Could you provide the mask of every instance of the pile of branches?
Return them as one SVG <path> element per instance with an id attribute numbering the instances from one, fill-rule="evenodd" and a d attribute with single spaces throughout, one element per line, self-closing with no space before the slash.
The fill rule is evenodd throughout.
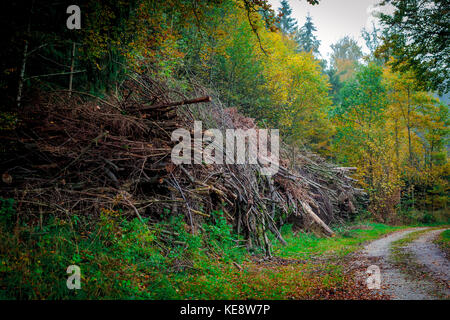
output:
<path id="1" fill-rule="evenodd" d="M 172 131 L 178 128 L 185 128 L 192 131 L 195 119 L 203 121 L 204 129 L 213 128 L 256 128 L 253 120 L 242 116 L 234 109 L 224 109 L 217 98 L 212 99 L 202 87 L 195 86 L 191 98 L 149 77 L 141 76 L 124 81 L 115 95 L 102 99 L 81 93 L 56 92 L 37 98 L 20 110 L 18 127 L 15 131 L 4 135 L 1 158 L 2 196 L 16 198 L 18 213 L 40 222 L 46 214 L 79 215 L 97 216 L 102 209 L 121 209 L 124 215 L 137 216 L 143 223 L 161 220 L 162 211 L 175 215 L 185 215 L 189 231 L 195 233 L 214 210 L 222 212 L 238 233 L 246 236 L 248 247 L 262 247 L 270 256 L 270 243 L 267 235 L 270 231 L 284 244 L 279 228 L 282 224 L 291 221 L 300 228 L 308 228 L 329 236 L 334 234 L 328 225 L 343 220 L 354 212 L 355 193 L 361 192 L 353 187 L 353 180 L 347 175 L 355 168 L 340 168 L 327 163 L 316 155 L 283 148 L 279 172 L 273 176 L 261 176 L 259 165 L 200 164 L 176 165 L 171 162 L 171 150 L 176 143 L 171 138 Z"/>

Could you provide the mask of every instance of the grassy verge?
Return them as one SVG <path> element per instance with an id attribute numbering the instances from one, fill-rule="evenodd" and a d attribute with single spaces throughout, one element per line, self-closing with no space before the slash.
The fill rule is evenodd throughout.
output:
<path id="1" fill-rule="evenodd" d="M 435 242 L 441 249 L 445 254 L 447 258 L 450 258 L 450 230 L 445 230 L 447 231 L 442 232 L 439 236 L 435 241 Z"/>
<path id="2" fill-rule="evenodd" d="M 274 252 L 281 257 L 307 259 L 312 256 L 323 255 L 333 255 L 338 257 L 342 257 L 361 248 L 361 244 L 378 238 L 388 233 L 405 228 L 405 226 L 389 226 L 384 224 L 374 223 L 368 223 L 360 225 L 342 227 L 336 230 L 337 236 L 332 238 L 320 238 L 311 234 L 301 233 L 294 235 L 290 226 L 286 226 L 282 231 L 288 244 L 287 246 L 276 245 Z"/>
<path id="3" fill-rule="evenodd" d="M 136 219 L 130 221 L 123 218 L 119 210 L 102 210 L 100 218 L 95 220 L 86 216 L 72 216 L 64 219 L 57 217 L 18 219 L 11 201 L 2 200 L 0 215 L 0 299 L 293 299 L 336 299 L 362 298 L 365 290 L 355 287 L 339 259 L 315 259 L 319 256 L 341 257 L 360 248 L 362 243 L 398 229 L 380 224 L 368 224 L 362 228 L 337 230 L 338 236 L 326 239 L 303 233 L 295 236 L 288 225 L 283 228 L 283 233 L 288 243 L 285 247 L 274 245 L 275 258 L 265 262 L 260 254 L 252 257 L 242 245 L 242 240 L 235 236 L 220 211 L 212 213 L 212 219 L 203 225 L 201 232 L 195 235 L 189 233 L 181 217 L 168 217 L 165 223 L 143 223 Z M 65 272 L 70 264 L 81 268 L 81 290 L 69 290 L 65 284 L 69 275 Z"/>

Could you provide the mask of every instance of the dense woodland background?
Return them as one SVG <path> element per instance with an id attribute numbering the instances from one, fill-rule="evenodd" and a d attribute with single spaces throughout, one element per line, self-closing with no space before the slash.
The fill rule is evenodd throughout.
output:
<path id="1" fill-rule="evenodd" d="M 200 84 L 215 91 L 226 106 L 233 107 L 268 127 L 280 128 L 285 142 L 319 153 L 339 164 L 359 167 L 357 178 L 370 194 L 370 212 L 380 219 L 388 219 L 397 212 L 411 209 L 436 210 L 448 208 L 448 105 L 433 90 L 448 91 L 448 1 L 388 1 L 399 9 L 393 18 L 383 17 L 386 28 L 362 31 L 371 54 L 365 56 L 353 38 L 345 37 L 332 46 L 331 61 L 322 60 L 318 52 L 319 40 L 315 35 L 314 21 L 309 16 L 304 26 L 297 26 L 286 0 L 279 12 L 274 12 L 266 1 L 224 1 L 86 1 L 80 4 L 82 15 L 82 30 L 67 30 L 66 25 L 66 3 L 47 1 L 12 2 L 1 13 L 2 30 L 7 31 L 1 56 L 2 65 L 1 88 L 4 99 L 2 116 L 3 130 L 14 125 L 14 115 L 18 107 L 18 86 L 23 86 L 20 104 L 26 103 L 42 90 L 67 89 L 71 80 L 73 90 L 99 95 L 115 90 L 130 72 L 147 73 L 176 81 L 187 87 Z M 411 26 L 398 24 L 408 17 Z"/>
<path id="2" fill-rule="evenodd" d="M 433 1 L 387 0 L 380 3 L 394 5 L 394 15 L 380 15 L 382 27 L 361 31 L 369 52 L 365 54 L 354 38 L 344 37 L 333 45 L 331 59 L 325 61 L 318 51 L 319 44 L 313 19 L 309 15 L 304 26 L 297 25 L 287 1 L 283 0 L 281 10 L 274 11 L 266 0 L 166 0 L 79 1 L 82 17 L 81 30 L 67 30 L 66 25 L 68 1 L 30 1 L 3 2 L 0 20 L 0 27 L 4 32 L 2 39 L 0 86 L 2 105 L 0 116 L 0 135 L 7 135 L 24 125 L 20 115 L 24 107 L 42 104 L 48 94 L 56 92 L 85 99 L 106 99 L 111 96 L 124 98 L 122 88 L 129 78 L 149 77 L 165 84 L 168 89 L 183 92 L 205 92 L 219 100 L 225 108 L 234 108 L 261 127 L 280 128 L 282 141 L 293 150 L 314 153 L 339 167 L 356 167 L 355 186 L 365 190 L 366 198 L 358 208 L 359 217 L 387 223 L 445 221 L 448 217 L 450 163 L 448 158 L 449 136 L 449 113 L 446 95 L 449 89 L 450 35 L 450 2 L 445 0 Z M 4 184 L 15 177 L 9 171 L 10 163 L 5 164 L 15 149 L 5 139 L 2 148 L 2 171 Z M 319 5 L 321 1 L 307 0 L 312 5 Z"/>

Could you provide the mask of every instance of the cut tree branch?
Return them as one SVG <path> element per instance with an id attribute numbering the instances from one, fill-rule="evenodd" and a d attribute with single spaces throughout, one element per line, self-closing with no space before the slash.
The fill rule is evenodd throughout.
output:
<path id="1" fill-rule="evenodd" d="M 188 99 L 180 101 L 168 103 L 163 103 L 150 106 L 144 106 L 144 107 L 140 109 L 140 111 L 155 110 L 159 109 L 168 108 L 176 106 L 191 104 L 205 102 L 210 102 L 212 97 L 208 96 L 203 96 L 205 97 L 201 97 L 193 99 Z"/>

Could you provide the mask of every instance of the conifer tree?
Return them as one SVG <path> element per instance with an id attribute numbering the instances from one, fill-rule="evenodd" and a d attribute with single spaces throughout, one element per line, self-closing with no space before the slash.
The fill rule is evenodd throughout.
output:
<path id="1" fill-rule="evenodd" d="M 282 0 L 280 4 L 281 4 L 281 8 L 279 10 L 280 21 L 277 23 L 277 27 L 281 30 L 282 33 L 286 35 L 290 35 L 294 33 L 297 29 L 297 21 L 293 18 L 291 17 L 292 11 L 292 10 L 287 0 Z"/>
<path id="2" fill-rule="evenodd" d="M 296 40 L 298 44 L 298 51 L 310 52 L 317 56 L 319 55 L 319 50 L 320 42 L 317 38 L 315 34 L 314 34 L 317 30 L 312 20 L 312 18 L 308 13 L 305 24 L 299 29 L 296 36 Z"/>

